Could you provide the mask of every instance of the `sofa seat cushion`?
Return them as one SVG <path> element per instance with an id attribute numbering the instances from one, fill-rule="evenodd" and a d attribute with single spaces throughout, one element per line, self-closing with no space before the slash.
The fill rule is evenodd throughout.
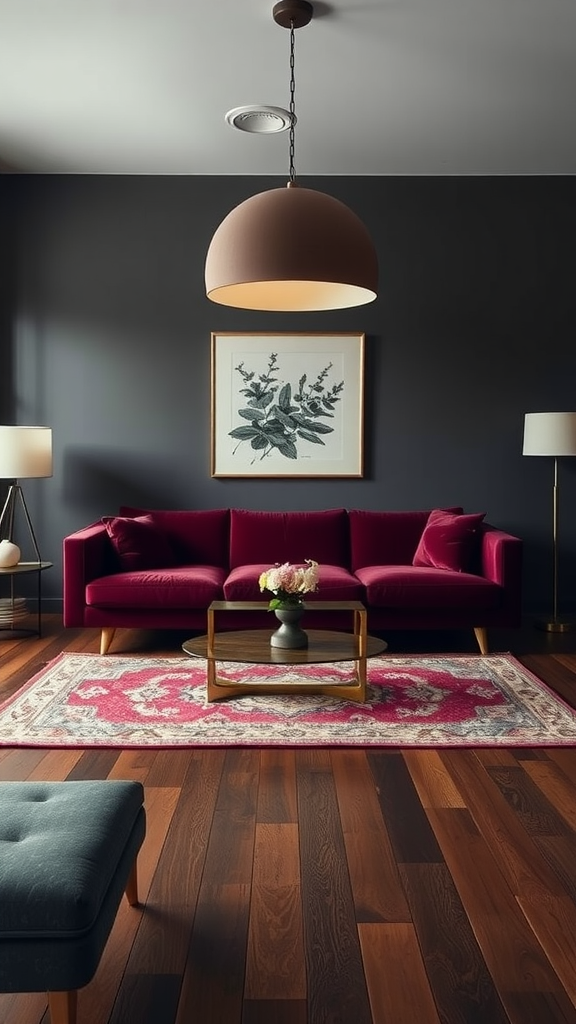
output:
<path id="1" fill-rule="evenodd" d="M 365 587 L 368 605 L 374 607 L 425 609 L 454 609 L 480 611 L 498 608 L 502 600 L 502 588 L 485 578 L 466 573 L 426 567 L 404 566 L 369 566 L 357 570 L 356 574 Z"/>
<path id="2" fill-rule="evenodd" d="M 363 600 L 364 587 L 356 577 L 341 566 L 320 564 L 319 569 L 319 588 L 317 592 L 304 595 L 305 602 L 316 600 L 333 601 Z M 258 581 L 261 574 L 270 567 L 270 563 L 258 563 L 237 567 L 231 571 L 224 584 L 224 595 L 226 600 L 238 601 L 270 600 L 273 595 L 267 591 L 260 591 Z"/>
<path id="3" fill-rule="evenodd" d="M 221 600 L 223 596 L 223 583 L 227 572 L 219 567 L 208 565 L 192 565 L 168 569 L 121 573 L 100 577 L 90 582 L 86 588 L 86 603 L 90 606 L 129 609 L 204 609 L 214 600 Z"/>
<path id="4" fill-rule="evenodd" d="M 264 569 L 278 563 L 290 562 L 297 565 L 311 558 L 319 563 L 349 567 L 349 530 L 346 509 L 331 509 L 323 511 L 302 511 L 280 512 L 256 511 L 232 508 L 230 514 L 230 569 L 265 562 Z"/>

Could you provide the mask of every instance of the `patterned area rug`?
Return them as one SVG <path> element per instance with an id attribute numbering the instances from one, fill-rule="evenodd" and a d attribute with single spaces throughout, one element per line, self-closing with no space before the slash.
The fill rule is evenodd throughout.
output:
<path id="1" fill-rule="evenodd" d="M 316 694 L 252 694 L 207 704 L 205 697 L 205 662 L 196 659 L 64 654 L 57 657 L 0 708 L 0 746 L 82 747 L 301 746 L 538 746 L 573 745 L 576 741 L 576 713 L 510 654 L 437 656 L 379 657 L 368 662 L 369 698 L 365 705 Z M 246 666 L 219 664 L 219 675 L 238 680 L 298 679 L 297 671 L 283 666 Z M 325 683 L 348 681 L 352 666 L 348 663 L 314 667 L 315 675 Z"/>

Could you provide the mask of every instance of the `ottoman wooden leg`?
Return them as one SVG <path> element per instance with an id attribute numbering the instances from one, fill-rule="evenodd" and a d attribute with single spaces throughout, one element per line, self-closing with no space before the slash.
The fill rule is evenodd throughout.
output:
<path id="1" fill-rule="evenodd" d="M 48 1001 L 50 1013 L 50 1020 L 51 1024 L 77 1024 L 77 990 L 57 992 L 48 992 Z"/>
<path id="2" fill-rule="evenodd" d="M 130 906 L 138 906 L 139 902 L 138 895 L 138 884 L 137 861 L 135 860 L 129 877 L 126 885 L 125 892 L 127 900 Z"/>

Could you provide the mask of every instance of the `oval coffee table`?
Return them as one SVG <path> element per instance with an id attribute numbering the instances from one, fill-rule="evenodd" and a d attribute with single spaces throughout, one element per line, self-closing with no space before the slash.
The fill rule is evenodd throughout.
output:
<path id="1" fill-rule="evenodd" d="M 236 602 L 216 601 L 208 609 L 208 634 L 185 641 L 182 646 L 184 653 L 207 660 L 207 702 L 250 693 L 319 693 L 362 703 L 366 701 L 366 658 L 380 654 L 387 649 L 386 641 L 367 635 L 367 615 L 365 607 L 358 601 L 316 602 L 306 605 L 306 611 L 352 611 L 354 632 L 306 629 L 309 641 L 307 648 L 293 650 L 271 647 L 270 638 L 272 631 L 267 629 L 215 632 L 215 614 L 220 611 L 262 611 L 268 607 L 267 602 Z M 317 678 L 304 676 L 296 681 L 283 682 L 250 680 L 242 682 L 217 677 L 217 662 L 310 666 L 343 661 L 354 661 L 354 675 L 352 681 L 324 684 Z"/>

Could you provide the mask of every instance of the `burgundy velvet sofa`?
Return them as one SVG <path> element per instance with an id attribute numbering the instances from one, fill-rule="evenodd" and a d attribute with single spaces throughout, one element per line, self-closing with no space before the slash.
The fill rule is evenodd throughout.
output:
<path id="1" fill-rule="evenodd" d="M 488 628 L 520 626 L 522 540 L 484 522 L 482 515 L 463 515 L 463 510 L 375 511 L 345 508 L 316 511 L 269 512 L 243 509 L 179 510 L 147 510 L 122 507 L 117 516 L 106 517 L 66 537 L 63 542 L 63 620 L 66 627 L 93 627 L 101 630 L 101 653 L 107 653 L 117 628 L 173 629 L 205 632 L 207 607 L 213 600 L 262 601 L 272 596 L 260 592 L 257 581 L 261 572 L 278 562 L 302 563 L 307 557 L 319 563 L 319 592 L 305 597 L 310 607 L 308 623 L 315 628 L 351 628 L 351 614 L 313 612 L 314 600 L 361 600 L 368 609 L 368 630 L 380 633 L 390 630 L 473 629 L 482 653 L 488 651 Z M 270 628 L 270 612 L 219 613 L 218 629 Z"/>

